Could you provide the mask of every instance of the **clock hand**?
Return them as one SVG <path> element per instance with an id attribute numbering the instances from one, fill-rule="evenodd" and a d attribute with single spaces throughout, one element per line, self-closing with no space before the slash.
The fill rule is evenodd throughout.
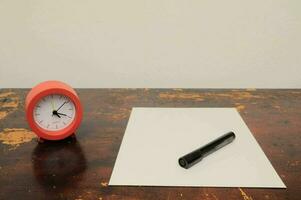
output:
<path id="1" fill-rule="evenodd" d="M 58 115 L 66 116 L 70 118 L 71 118 L 71 117 L 63 113 L 61 113 L 57 112 Z"/>
<path id="2" fill-rule="evenodd" d="M 66 101 L 55 111 L 57 111 L 62 107 L 63 107 L 64 104 L 68 102 Z"/>
<path id="3" fill-rule="evenodd" d="M 51 95 L 51 102 L 52 110 L 56 110 L 54 109 L 55 107 L 53 99 L 53 95 Z"/>

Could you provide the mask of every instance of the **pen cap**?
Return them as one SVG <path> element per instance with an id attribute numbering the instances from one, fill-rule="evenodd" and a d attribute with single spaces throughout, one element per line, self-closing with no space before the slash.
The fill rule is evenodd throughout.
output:
<path id="1" fill-rule="evenodd" d="M 178 161 L 180 166 L 187 169 L 194 165 L 196 163 L 202 160 L 202 158 L 203 158 L 201 153 L 200 152 L 196 150 L 197 151 L 194 151 L 180 158 L 179 159 Z"/>

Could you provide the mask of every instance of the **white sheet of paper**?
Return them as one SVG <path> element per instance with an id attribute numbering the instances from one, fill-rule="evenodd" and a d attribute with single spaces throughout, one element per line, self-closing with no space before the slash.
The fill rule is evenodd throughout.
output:
<path id="1" fill-rule="evenodd" d="M 151 186 L 199 186 L 222 187 L 258 187 L 287 188 L 278 175 L 235 108 L 133 108 L 110 180 L 109 185 L 128 185 Z M 233 131 L 236 135 L 236 139 L 231 143 L 206 157 L 200 162 L 189 169 L 185 169 L 179 166 L 178 162 L 178 158 L 206 144 L 229 131 Z"/>

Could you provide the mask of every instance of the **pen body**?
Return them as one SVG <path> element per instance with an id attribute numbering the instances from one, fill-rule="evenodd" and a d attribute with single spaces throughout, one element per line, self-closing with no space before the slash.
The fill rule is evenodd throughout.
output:
<path id="1" fill-rule="evenodd" d="M 179 159 L 179 165 L 187 169 L 189 168 L 200 161 L 205 157 L 219 149 L 232 142 L 235 138 L 235 134 L 233 132 L 229 132 L 225 134 L 216 139 L 209 143 L 187 154 L 180 158 Z"/>

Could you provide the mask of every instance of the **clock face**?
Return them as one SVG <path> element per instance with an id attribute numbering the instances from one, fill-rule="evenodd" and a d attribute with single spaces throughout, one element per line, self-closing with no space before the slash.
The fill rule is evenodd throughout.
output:
<path id="1" fill-rule="evenodd" d="M 70 125 L 73 121 L 75 117 L 76 113 L 75 107 L 73 101 L 72 103 L 71 99 L 66 96 L 58 94 L 53 94 L 44 97 L 38 101 L 34 108 L 33 114 L 34 118 L 34 122 L 40 127 L 46 130 L 51 131 L 58 131 L 63 129 Z"/>

